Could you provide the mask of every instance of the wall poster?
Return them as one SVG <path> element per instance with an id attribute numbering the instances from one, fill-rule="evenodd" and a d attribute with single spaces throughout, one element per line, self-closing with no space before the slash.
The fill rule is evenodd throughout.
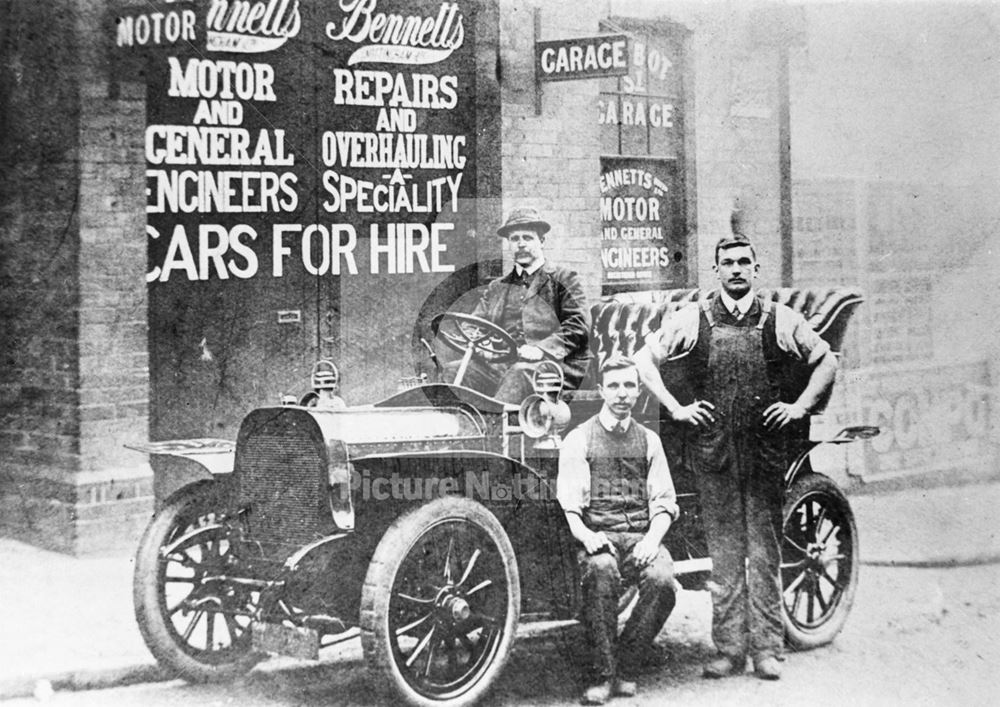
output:
<path id="1" fill-rule="evenodd" d="M 476 4 L 464 1 L 402 0 L 253 0 L 246 2 L 210 1 L 145 3 L 116 18 L 115 42 L 121 54 L 142 54 L 147 92 L 145 143 L 153 438 L 205 432 L 205 421 L 231 428 L 248 405 L 269 402 L 275 391 L 294 392 L 308 385 L 309 369 L 319 355 L 338 357 L 349 381 L 380 380 L 368 371 L 398 368 L 397 376 L 412 374 L 412 361 L 385 358 L 385 352 L 408 345 L 422 297 L 450 273 L 475 260 L 477 159 Z"/>
<path id="2" fill-rule="evenodd" d="M 861 408 L 864 424 L 878 426 L 882 432 L 863 447 L 864 465 L 859 470 L 866 482 L 946 471 L 992 471 L 996 450 L 989 365 L 984 361 L 946 366 L 928 364 L 880 370 L 874 368 L 867 374 L 870 378 L 861 392 Z"/>
<path id="3" fill-rule="evenodd" d="M 685 287 L 687 277 L 686 250 L 686 235 L 683 218 L 683 197 L 679 185 L 677 161 L 627 157 L 601 157 L 600 191 L 601 251 L 603 294 L 625 291 Z"/>

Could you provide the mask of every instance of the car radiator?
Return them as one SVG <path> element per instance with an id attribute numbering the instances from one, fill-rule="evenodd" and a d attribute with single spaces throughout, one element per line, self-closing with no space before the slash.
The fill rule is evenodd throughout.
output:
<path id="1" fill-rule="evenodd" d="M 312 416 L 304 410 L 291 408 L 269 408 L 254 411 L 244 420 L 238 436 L 234 470 L 236 513 L 242 521 L 246 551 L 272 561 L 282 562 L 297 549 L 321 537 L 328 532 L 331 524 L 328 503 L 327 449 L 322 433 Z"/>

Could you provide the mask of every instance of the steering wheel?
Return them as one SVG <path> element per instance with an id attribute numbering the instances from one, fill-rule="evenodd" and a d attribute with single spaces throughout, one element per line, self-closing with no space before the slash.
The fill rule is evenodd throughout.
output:
<path id="1" fill-rule="evenodd" d="M 505 330 L 490 321 L 466 314 L 446 312 L 435 316 L 431 322 L 432 328 L 450 348 L 464 354 L 475 354 L 492 363 L 507 363 L 517 360 L 517 344 Z"/>

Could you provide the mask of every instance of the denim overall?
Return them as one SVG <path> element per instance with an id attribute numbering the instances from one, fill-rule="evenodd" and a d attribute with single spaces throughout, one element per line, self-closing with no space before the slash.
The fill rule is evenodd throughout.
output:
<path id="1" fill-rule="evenodd" d="M 697 397 L 715 405 L 715 423 L 697 430 L 688 442 L 688 460 L 698 482 L 709 549 L 712 559 L 713 639 L 720 653 L 740 662 L 750 653 L 755 659 L 780 653 L 783 646 L 779 573 L 784 474 L 790 459 L 792 429 L 769 431 L 763 425 L 763 410 L 782 399 L 782 369 L 788 356 L 777 350 L 771 304 L 758 298 L 740 321 L 725 308 L 719 297 L 703 303 L 697 344 L 693 353 L 693 382 Z"/>

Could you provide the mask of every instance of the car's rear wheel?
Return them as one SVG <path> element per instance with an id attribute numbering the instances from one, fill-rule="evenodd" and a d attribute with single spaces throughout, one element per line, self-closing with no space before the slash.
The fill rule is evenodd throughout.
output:
<path id="1" fill-rule="evenodd" d="M 222 521 L 222 503 L 219 484 L 208 482 L 187 487 L 169 499 L 155 516 L 143 535 L 136 555 L 133 588 L 135 614 L 141 634 L 154 657 L 164 666 L 188 681 L 203 682 L 228 679 L 248 671 L 261 657 L 251 651 L 250 617 L 256 597 L 249 589 L 214 578 L 225 575 L 229 566 L 228 532 Z"/>
<path id="2" fill-rule="evenodd" d="M 834 482 L 822 475 L 809 473 L 796 480 L 786 494 L 781 559 L 783 618 L 787 642 L 794 648 L 806 649 L 827 644 L 839 633 L 847 619 L 855 595 L 859 571 L 858 538 L 854 516 L 847 498 Z"/>
<path id="3" fill-rule="evenodd" d="M 520 609 L 520 580 L 511 542 L 496 517 L 481 505 L 465 498 L 440 498 L 410 511 L 391 524 L 374 552 L 362 592 L 361 633 L 364 655 L 378 685 L 389 690 L 392 698 L 416 705 L 469 705 L 481 698 L 505 665 L 517 627 Z"/>

